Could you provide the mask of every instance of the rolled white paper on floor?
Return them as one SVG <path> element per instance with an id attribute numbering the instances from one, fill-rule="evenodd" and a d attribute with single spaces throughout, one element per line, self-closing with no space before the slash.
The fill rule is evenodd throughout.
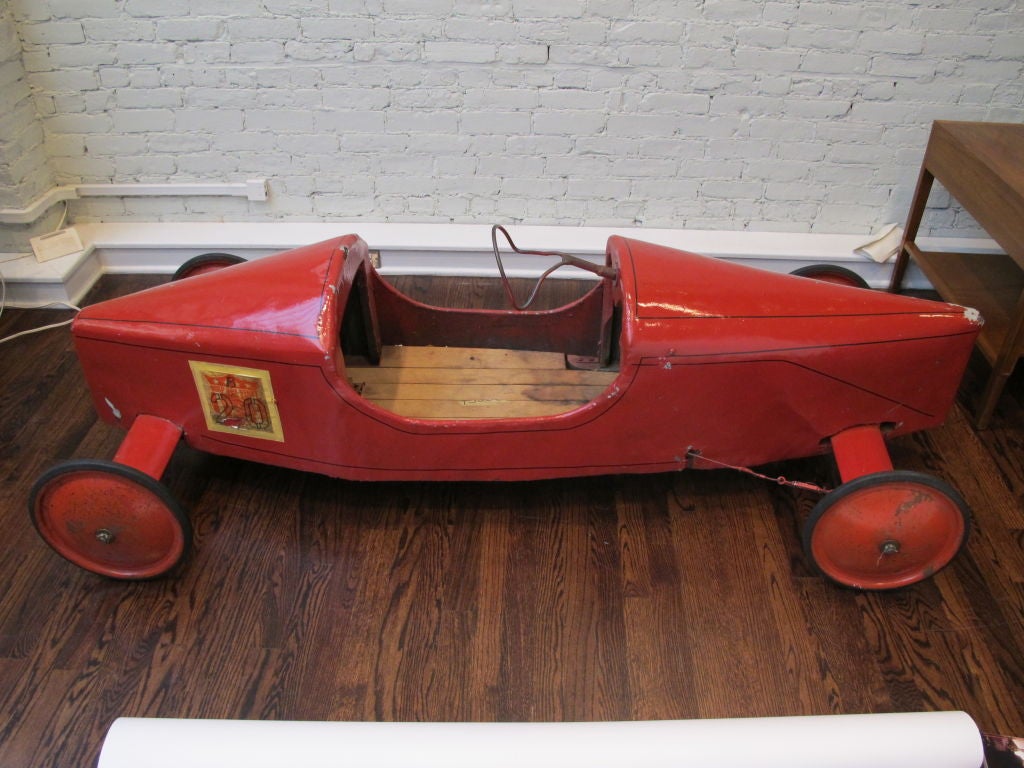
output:
<path id="1" fill-rule="evenodd" d="M 896 768 L 981 768 L 983 761 L 982 739 L 974 721 L 964 712 L 917 713 L 666 721 L 559 723 L 398 723 L 312 722 L 122 718 L 114 722 L 103 745 L 97 768 L 526 768 Z"/>

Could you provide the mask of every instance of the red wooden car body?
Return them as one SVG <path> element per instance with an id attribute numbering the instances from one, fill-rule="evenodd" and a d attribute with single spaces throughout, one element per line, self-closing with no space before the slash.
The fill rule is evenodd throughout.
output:
<path id="1" fill-rule="evenodd" d="M 812 515 L 805 537 L 809 554 L 829 577 L 857 587 L 889 588 L 923 579 L 949 561 L 967 538 L 967 513 L 958 494 L 936 478 L 892 469 L 884 438 L 939 425 L 950 407 L 981 322 L 976 313 L 963 307 L 767 272 L 617 236 L 609 239 L 605 273 L 584 297 L 562 308 L 543 311 L 450 309 L 427 306 L 398 293 L 371 268 L 365 241 L 350 235 L 86 307 L 72 325 L 76 347 L 99 415 L 129 432 L 113 462 L 72 462 L 55 467 L 38 481 L 29 506 L 39 532 L 58 552 L 79 565 L 118 578 L 148 578 L 172 568 L 188 549 L 188 521 L 158 481 L 179 439 L 199 450 L 354 480 L 519 480 L 612 473 L 647 473 L 726 465 L 749 466 L 833 450 L 844 484 L 826 496 Z M 512 388 L 524 407 L 486 395 Z M 578 356 L 595 360 L 587 372 L 565 364 Z M 461 351 L 465 360 L 453 374 L 451 355 Z M 524 369 L 534 365 L 553 369 L 544 375 Z"/>

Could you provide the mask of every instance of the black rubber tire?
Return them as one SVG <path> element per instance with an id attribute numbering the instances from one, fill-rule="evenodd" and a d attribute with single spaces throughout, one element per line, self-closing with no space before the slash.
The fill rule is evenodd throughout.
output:
<path id="1" fill-rule="evenodd" d="M 931 577 L 951 562 L 965 547 L 970 535 L 971 523 L 969 507 L 959 493 L 946 482 L 928 474 L 905 470 L 893 470 L 869 474 L 848 481 L 826 495 L 817 503 L 804 523 L 802 533 L 803 548 L 806 556 L 818 572 L 842 586 L 875 591 L 902 588 Z M 959 514 L 963 523 L 963 529 L 952 553 L 947 558 L 943 558 L 934 566 L 922 566 L 919 574 L 908 573 L 886 580 L 884 574 L 877 575 L 868 573 L 860 578 L 856 578 L 835 568 L 824 566 L 814 554 L 815 533 L 823 518 L 839 503 L 853 495 L 890 485 L 901 483 L 922 486 L 941 494 Z M 891 515 L 894 520 L 902 514 L 902 507 L 889 513 L 883 510 L 883 515 Z M 865 586 L 873 578 L 877 581 L 873 585 Z M 873 567 L 878 567 L 882 561 L 880 557 Z"/>
<path id="2" fill-rule="evenodd" d="M 205 253 L 193 257 L 185 261 L 175 272 L 171 279 L 175 281 L 191 277 L 201 272 L 208 272 L 246 262 L 244 258 L 233 254 L 223 253 Z"/>
<path id="3" fill-rule="evenodd" d="M 861 288 L 870 289 L 869 285 L 864 278 L 852 270 L 841 266 L 829 264 L 818 264 L 805 266 L 791 272 L 791 275 L 804 277 L 837 284 Z"/>
<path id="4" fill-rule="evenodd" d="M 111 461 L 95 459 L 74 459 L 55 465 L 41 475 L 34 484 L 29 497 L 28 509 L 31 522 L 43 540 L 66 560 L 86 570 L 113 579 L 138 581 L 157 578 L 172 570 L 186 558 L 191 548 L 193 532 L 189 517 L 163 484 L 133 467 Z M 115 480 L 125 481 L 129 487 L 134 486 L 146 500 L 155 502 L 159 511 L 159 521 L 172 532 L 177 543 L 169 549 L 166 557 L 155 560 L 153 565 L 145 564 L 134 567 L 118 564 L 115 557 L 104 562 L 102 557 L 95 557 L 81 548 L 76 549 L 76 531 L 68 529 L 68 535 L 63 535 L 54 523 L 61 518 L 51 521 L 41 507 L 52 486 L 75 472 L 97 476 L 109 475 Z M 117 510 L 102 509 L 102 514 L 117 521 Z M 87 522 L 90 527 L 98 523 L 95 516 Z M 91 511 L 86 510 L 87 519 Z M 131 547 L 131 535 L 128 543 Z"/>

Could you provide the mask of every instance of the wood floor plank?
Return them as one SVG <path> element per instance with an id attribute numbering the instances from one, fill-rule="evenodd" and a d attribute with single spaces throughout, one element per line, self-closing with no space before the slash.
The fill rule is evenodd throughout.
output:
<path id="1" fill-rule="evenodd" d="M 797 696 L 785 674 L 783 638 L 777 632 L 770 602 L 767 597 L 770 581 L 762 569 L 760 553 L 751 532 L 752 518 L 764 504 L 768 489 L 753 482 L 739 482 L 723 476 L 694 472 L 695 477 L 679 476 L 674 495 L 678 517 L 687 524 L 674 537 L 679 560 L 687 565 L 682 573 L 683 605 L 687 625 L 686 648 L 698 661 L 693 693 L 699 701 L 699 717 L 726 717 L 740 709 L 762 716 L 780 712 L 795 714 Z M 729 648 L 713 649 L 714 638 L 731 638 L 737 642 Z M 769 666 L 763 663 L 765 657 L 775 660 Z M 800 701 L 799 708 L 808 707 L 808 702 Z M 758 667 L 757 676 L 748 672 Z M 724 493 L 728 486 L 736 491 Z"/>
<path id="2" fill-rule="evenodd" d="M 656 478 L 623 478 L 615 489 L 615 506 L 618 525 L 626 651 L 631 706 L 630 717 L 634 719 L 676 718 L 687 719 L 700 716 L 695 696 L 680 695 L 679 681 L 692 681 L 696 678 L 698 660 L 682 646 L 681 639 L 688 635 L 684 608 L 685 590 L 681 589 L 687 564 L 679 562 L 674 544 L 680 530 L 669 506 L 673 478 L 669 475 Z"/>

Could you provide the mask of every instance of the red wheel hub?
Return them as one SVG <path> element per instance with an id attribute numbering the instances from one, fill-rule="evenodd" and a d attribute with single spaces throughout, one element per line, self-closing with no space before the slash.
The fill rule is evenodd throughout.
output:
<path id="1" fill-rule="evenodd" d="M 938 486 L 915 478 L 898 477 L 859 484 L 854 480 L 846 493 L 842 487 L 834 493 L 837 498 L 826 506 L 814 522 L 809 541 L 812 557 L 822 571 L 838 582 L 863 589 L 889 589 L 908 585 L 929 577 L 949 563 L 963 545 L 967 532 L 967 520 L 961 503 Z M 867 481 L 883 476 L 875 475 L 857 479 Z"/>
<path id="2" fill-rule="evenodd" d="M 41 536 L 62 556 L 83 568 L 110 577 L 128 579 L 146 579 L 162 574 L 180 561 L 189 546 L 187 519 L 156 481 L 130 468 L 111 463 L 103 465 L 59 468 L 40 480 L 32 500 L 33 520 Z"/>

